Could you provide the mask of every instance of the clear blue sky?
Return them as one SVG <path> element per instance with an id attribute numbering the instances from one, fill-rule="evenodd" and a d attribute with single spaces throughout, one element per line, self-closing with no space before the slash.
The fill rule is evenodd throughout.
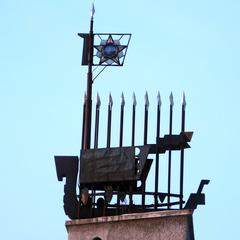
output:
<path id="1" fill-rule="evenodd" d="M 187 99 L 186 129 L 194 131 L 191 149 L 186 151 L 185 200 L 191 192 L 195 192 L 201 179 L 208 178 L 212 182 L 205 188 L 206 198 L 206 206 L 200 206 L 194 214 L 194 224 L 196 239 L 202 240 L 225 239 L 235 239 L 239 234 L 239 207 L 238 200 L 240 196 L 238 184 L 240 167 L 238 145 L 240 129 L 239 91 L 240 66 L 239 68 L 240 44 L 240 2 L 236 0 L 204 0 L 200 1 L 186 0 L 113 1 L 107 0 L 95 0 L 95 32 L 129 32 L 133 34 L 124 68 L 110 68 L 104 71 L 94 84 L 94 99 L 98 90 L 104 105 L 107 101 L 107 95 L 111 91 L 114 98 L 114 106 L 118 105 L 122 90 L 130 107 L 132 92 L 136 91 L 139 111 L 144 103 L 143 97 L 146 90 L 149 92 L 151 116 L 149 122 L 155 121 L 154 109 L 157 91 L 161 92 L 163 104 L 163 123 L 162 134 L 167 133 L 168 97 L 173 90 L 177 118 L 174 121 L 175 132 L 179 132 L 179 120 L 182 92 L 185 91 Z M 1 171 L 0 178 L 1 197 L 0 202 L 0 233 L 1 239 L 37 240 L 68 239 L 64 224 L 67 219 L 62 208 L 63 184 L 57 181 L 54 162 L 54 155 L 78 155 L 80 151 L 82 102 L 86 79 L 87 68 L 81 66 L 82 40 L 77 36 L 77 32 L 87 32 L 89 28 L 89 10 L 92 2 L 85 0 L 59 1 L 0 0 L 0 27 L 1 31 L 0 44 L 0 109 L 1 113 L 0 124 Z M 154 140 L 152 128 L 149 138 Z"/>

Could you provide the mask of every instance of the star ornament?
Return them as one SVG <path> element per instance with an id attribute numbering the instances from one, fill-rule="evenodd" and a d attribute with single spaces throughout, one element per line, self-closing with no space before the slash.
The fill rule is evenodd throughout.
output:
<path id="1" fill-rule="evenodd" d="M 109 35 L 107 40 L 101 40 L 100 45 L 97 45 L 93 47 L 97 49 L 97 51 L 96 56 L 100 59 L 99 61 L 99 65 L 122 65 L 120 61 L 121 58 L 124 57 L 124 56 L 123 50 L 127 48 L 127 45 L 122 45 L 120 44 L 120 40 L 114 40 L 112 37 L 112 35 Z"/>

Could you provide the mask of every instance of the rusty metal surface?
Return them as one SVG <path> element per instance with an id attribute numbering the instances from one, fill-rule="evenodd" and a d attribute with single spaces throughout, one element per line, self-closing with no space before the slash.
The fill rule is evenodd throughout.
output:
<path id="1" fill-rule="evenodd" d="M 123 138 L 124 130 L 124 122 L 125 100 L 122 93 L 120 113 L 119 147 L 111 147 L 112 126 L 111 122 L 113 106 L 112 96 L 109 94 L 106 140 L 107 138 L 106 148 L 99 148 L 99 140 L 101 103 L 99 94 L 97 97 L 95 117 L 95 128 L 93 149 L 90 142 L 89 148 L 81 147 L 79 174 L 75 168 L 74 173 L 68 174 L 62 174 L 64 169 L 69 173 L 67 169 L 70 169 L 71 161 L 67 161 L 67 157 L 57 157 L 56 165 L 59 180 L 66 176 L 66 181 L 64 201 L 64 208 L 67 215 L 72 219 L 81 219 L 102 216 L 109 216 L 136 212 L 160 211 L 166 208 L 171 209 L 196 208 L 198 204 L 204 204 L 205 200 L 204 194 L 199 192 L 191 194 L 186 206 L 183 194 L 184 164 L 184 150 L 190 148 L 189 144 L 192 138 L 193 132 L 185 131 L 185 105 L 182 106 L 182 113 L 181 132 L 178 134 L 173 134 L 172 129 L 173 108 L 170 104 L 170 125 L 169 134 L 160 135 L 160 109 L 161 106 L 158 95 L 156 134 L 156 143 L 149 143 L 148 136 L 148 125 L 149 103 L 148 94 L 145 95 L 143 137 L 143 145 L 135 146 L 136 104 L 136 98 L 134 94 L 132 109 L 132 131 L 128 131 L 130 135 L 132 146 L 124 146 Z M 179 171 L 180 175 L 179 188 L 179 192 L 171 192 L 172 178 L 171 174 L 172 170 L 171 162 L 172 158 L 171 154 L 169 155 L 168 170 L 168 188 L 167 192 L 160 191 L 159 186 L 162 177 L 159 173 L 161 168 L 161 160 L 160 156 L 173 151 L 180 151 L 179 160 Z M 154 191 L 150 193 L 146 187 L 146 182 L 153 162 L 154 162 L 155 184 Z M 132 199 L 136 196 L 140 196 L 140 203 L 136 204 Z M 154 199 L 152 203 L 146 202 L 146 198 L 150 196 Z M 125 200 L 128 197 L 128 203 L 122 207 L 120 202 Z M 81 195 L 83 189 L 87 194 L 85 201 Z M 79 194 L 76 193 L 77 181 L 79 181 Z M 113 196 L 116 196 L 116 203 L 112 202 Z M 83 107 L 86 108 L 86 96 Z M 142 183 L 139 187 L 137 184 L 138 181 Z M 85 132 L 83 130 L 83 140 L 85 136 Z M 78 161 L 76 157 L 74 162 Z"/>
<path id="2" fill-rule="evenodd" d="M 170 102 L 169 107 L 169 129 L 168 134 L 164 135 L 160 134 L 161 130 L 161 98 L 159 92 L 157 96 L 156 121 L 156 138 L 153 140 L 149 139 L 149 130 L 151 125 L 149 124 L 150 104 L 148 93 L 144 95 L 143 129 L 136 128 L 139 117 L 137 114 L 137 103 L 135 93 L 133 94 L 132 109 L 132 120 L 125 119 L 125 99 L 122 92 L 121 99 L 119 126 L 119 136 L 117 136 L 115 129 L 112 129 L 113 101 L 111 94 L 109 94 L 109 98 L 106 122 L 100 123 L 101 103 L 99 94 L 97 98 L 95 116 L 95 132 L 92 134 L 92 87 L 94 80 L 105 68 L 94 78 L 92 66 L 122 66 L 124 61 L 131 34 L 97 34 L 93 32 L 93 15 L 94 11 L 92 11 L 89 34 L 79 34 L 84 40 L 84 45 L 82 63 L 84 65 L 88 65 L 87 86 L 87 90 L 84 97 L 83 110 L 82 141 L 81 147 L 80 162 L 78 157 L 74 156 L 56 156 L 55 159 L 58 180 L 61 181 L 66 177 L 66 183 L 64 187 L 64 205 L 65 213 L 72 219 L 77 219 L 101 216 L 108 216 L 136 212 L 146 212 L 173 208 L 183 209 L 185 203 L 183 194 L 184 190 L 184 150 L 190 148 L 190 143 L 193 133 L 185 130 L 185 115 L 186 103 L 185 94 L 183 95 L 180 130 L 179 134 L 173 133 L 174 125 L 173 127 L 174 103 L 173 94 L 171 93 L 169 98 Z M 202 192 L 204 185 L 208 183 L 207 180 L 201 182 L 198 192 L 191 195 L 184 208 L 196 209 L 197 205 L 205 203 L 205 196 Z M 178 191 L 173 193 L 172 188 L 173 180 L 172 175 L 173 160 L 179 162 L 177 171 L 179 172 L 180 178 L 178 184 Z M 152 164 L 155 169 L 154 184 L 155 184 L 153 193 L 147 190 L 146 183 Z M 165 154 L 168 153 L 167 170 L 167 179 L 162 179 L 160 174 L 161 164 L 164 159 L 160 159 L 160 154 Z M 99 147 L 99 133 L 103 124 L 107 127 L 106 136 L 100 136 L 107 140 L 105 147 Z M 167 192 L 160 191 L 159 186 L 160 181 L 167 182 Z M 112 136 L 114 132 L 114 138 L 119 139 L 119 146 L 112 146 Z M 140 196 L 141 202 L 136 205 L 133 200 L 134 196 Z M 175 160 L 176 156 L 172 155 L 172 151 L 179 151 L 179 157 Z M 142 144 L 137 145 L 135 140 L 139 140 L 139 134 L 141 134 Z M 131 146 L 123 143 L 130 137 Z M 153 201 L 146 202 L 146 196 L 151 197 Z M 120 203 L 125 201 L 128 197 L 128 203 L 123 206 Z M 94 145 L 92 142 L 91 135 L 95 135 L 94 136 Z M 94 42 L 97 38 L 99 43 Z M 123 130 L 126 124 L 127 129 Z M 126 41 L 125 45 L 122 41 Z M 97 58 L 97 62 L 93 61 Z"/>
<path id="3" fill-rule="evenodd" d="M 136 166 L 135 151 L 135 147 L 106 148 L 102 149 L 92 149 L 82 150 L 81 155 L 80 180 L 81 184 L 88 183 L 99 183 L 104 182 L 110 184 L 113 182 L 130 181 L 135 181 L 141 178 L 142 174 L 146 174 L 143 170 L 148 167 L 145 166 L 150 146 L 141 146 L 143 147 L 138 147 L 140 151 L 139 157 L 138 169 Z"/>

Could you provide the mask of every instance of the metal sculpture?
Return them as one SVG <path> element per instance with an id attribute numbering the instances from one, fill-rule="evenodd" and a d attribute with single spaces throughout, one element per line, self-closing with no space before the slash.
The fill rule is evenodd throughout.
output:
<path id="1" fill-rule="evenodd" d="M 92 72 L 94 53 L 94 47 L 97 52 L 96 56 L 100 59 L 98 65 L 108 66 L 123 65 L 124 58 L 120 63 L 120 59 L 125 57 L 127 48 L 131 35 L 127 34 L 129 38 L 127 45 L 121 45 L 120 41 L 125 34 L 117 34 L 121 37 L 117 40 L 113 39 L 113 34 L 108 34 L 107 40 L 101 40 L 100 45 L 94 46 L 93 21 L 94 7 L 92 11 L 89 34 L 79 34 L 84 38 L 83 65 L 88 64 L 87 94 L 84 95 L 83 114 L 82 139 L 82 147 L 80 157 L 76 156 L 55 156 L 55 161 L 58 179 L 61 182 L 65 176 L 66 182 L 64 189 L 64 209 L 66 214 L 72 219 L 88 218 L 100 216 L 113 215 L 121 214 L 125 213 L 181 209 L 187 208 L 192 209 L 196 209 L 197 205 L 205 203 L 205 196 L 202 192 L 204 185 L 209 183 L 209 180 L 202 180 L 197 193 L 191 194 L 186 204 L 183 197 L 184 173 L 184 150 L 190 147 L 189 143 L 194 133 L 185 131 L 185 114 L 186 104 L 185 93 L 183 96 L 181 118 L 181 128 L 179 134 L 173 134 L 173 94 L 170 95 L 169 133 L 161 138 L 161 105 L 162 105 L 160 93 L 157 96 L 156 119 L 156 139 L 154 143 L 149 143 L 148 136 L 149 100 L 147 91 L 145 97 L 143 123 L 143 145 L 136 145 L 135 135 L 136 129 L 136 107 L 137 103 L 135 93 L 133 94 L 132 111 L 132 121 L 130 134 L 131 142 L 131 146 L 124 146 L 123 142 L 127 135 L 123 139 L 124 127 L 125 99 L 123 93 L 121 96 L 119 135 L 119 146 L 111 146 L 113 100 L 110 93 L 109 98 L 107 117 L 107 131 L 106 138 L 107 140 L 105 148 L 99 148 L 99 136 L 101 104 L 99 93 L 97 97 L 95 115 L 95 123 L 94 142 L 92 147 L 91 142 L 92 97 L 92 85 L 93 81 Z M 172 151 L 176 151 L 180 152 L 179 163 L 179 173 L 180 177 L 179 184 L 179 192 L 175 193 L 171 192 L 172 180 Z M 159 191 L 160 171 L 160 155 L 168 153 L 167 192 Z M 153 163 L 155 163 L 155 186 L 153 192 L 147 190 L 146 180 Z M 146 201 L 146 196 L 152 196 L 152 200 Z M 138 198 L 140 203 L 135 203 L 133 198 Z M 128 202 L 123 203 L 128 198 Z"/>

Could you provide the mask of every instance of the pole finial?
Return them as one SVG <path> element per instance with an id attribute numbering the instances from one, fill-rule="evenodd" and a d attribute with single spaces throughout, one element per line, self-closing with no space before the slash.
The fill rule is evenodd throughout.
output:
<path id="1" fill-rule="evenodd" d="M 110 92 L 109 94 L 109 108 L 112 109 L 113 103 L 112 97 Z"/>
<path id="2" fill-rule="evenodd" d="M 98 92 L 97 95 L 97 105 L 96 103 L 97 107 L 100 107 L 101 106 L 101 102 L 100 97 Z"/>
<path id="3" fill-rule="evenodd" d="M 185 110 L 186 107 L 186 103 L 185 92 L 183 92 L 183 96 L 182 105 Z"/>
<path id="4" fill-rule="evenodd" d="M 158 90 L 157 99 L 158 105 L 160 108 L 162 104 L 160 92 Z"/>
<path id="5" fill-rule="evenodd" d="M 92 9 L 91 7 L 90 13 L 91 19 L 93 19 L 95 11 L 94 2 L 92 2 Z"/>
<path id="6" fill-rule="evenodd" d="M 170 106 L 173 107 L 174 103 L 173 96 L 172 91 L 169 97 L 170 102 Z"/>
<path id="7" fill-rule="evenodd" d="M 135 108 L 137 104 L 135 92 L 133 92 L 133 105 Z"/>
<path id="8" fill-rule="evenodd" d="M 121 98 L 121 106 L 125 107 L 123 106 L 125 106 L 125 100 L 123 92 L 122 91 Z"/>
<path id="9" fill-rule="evenodd" d="M 87 93 L 85 91 L 84 96 L 84 105 L 86 103 L 87 99 Z"/>
<path id="10" fill-rule="evenodd" d="M 149 102 L 148 93 L 146 90 L 145 99 L 145 105 L 147 108 L 148 110 L 149 106 Z"/>

